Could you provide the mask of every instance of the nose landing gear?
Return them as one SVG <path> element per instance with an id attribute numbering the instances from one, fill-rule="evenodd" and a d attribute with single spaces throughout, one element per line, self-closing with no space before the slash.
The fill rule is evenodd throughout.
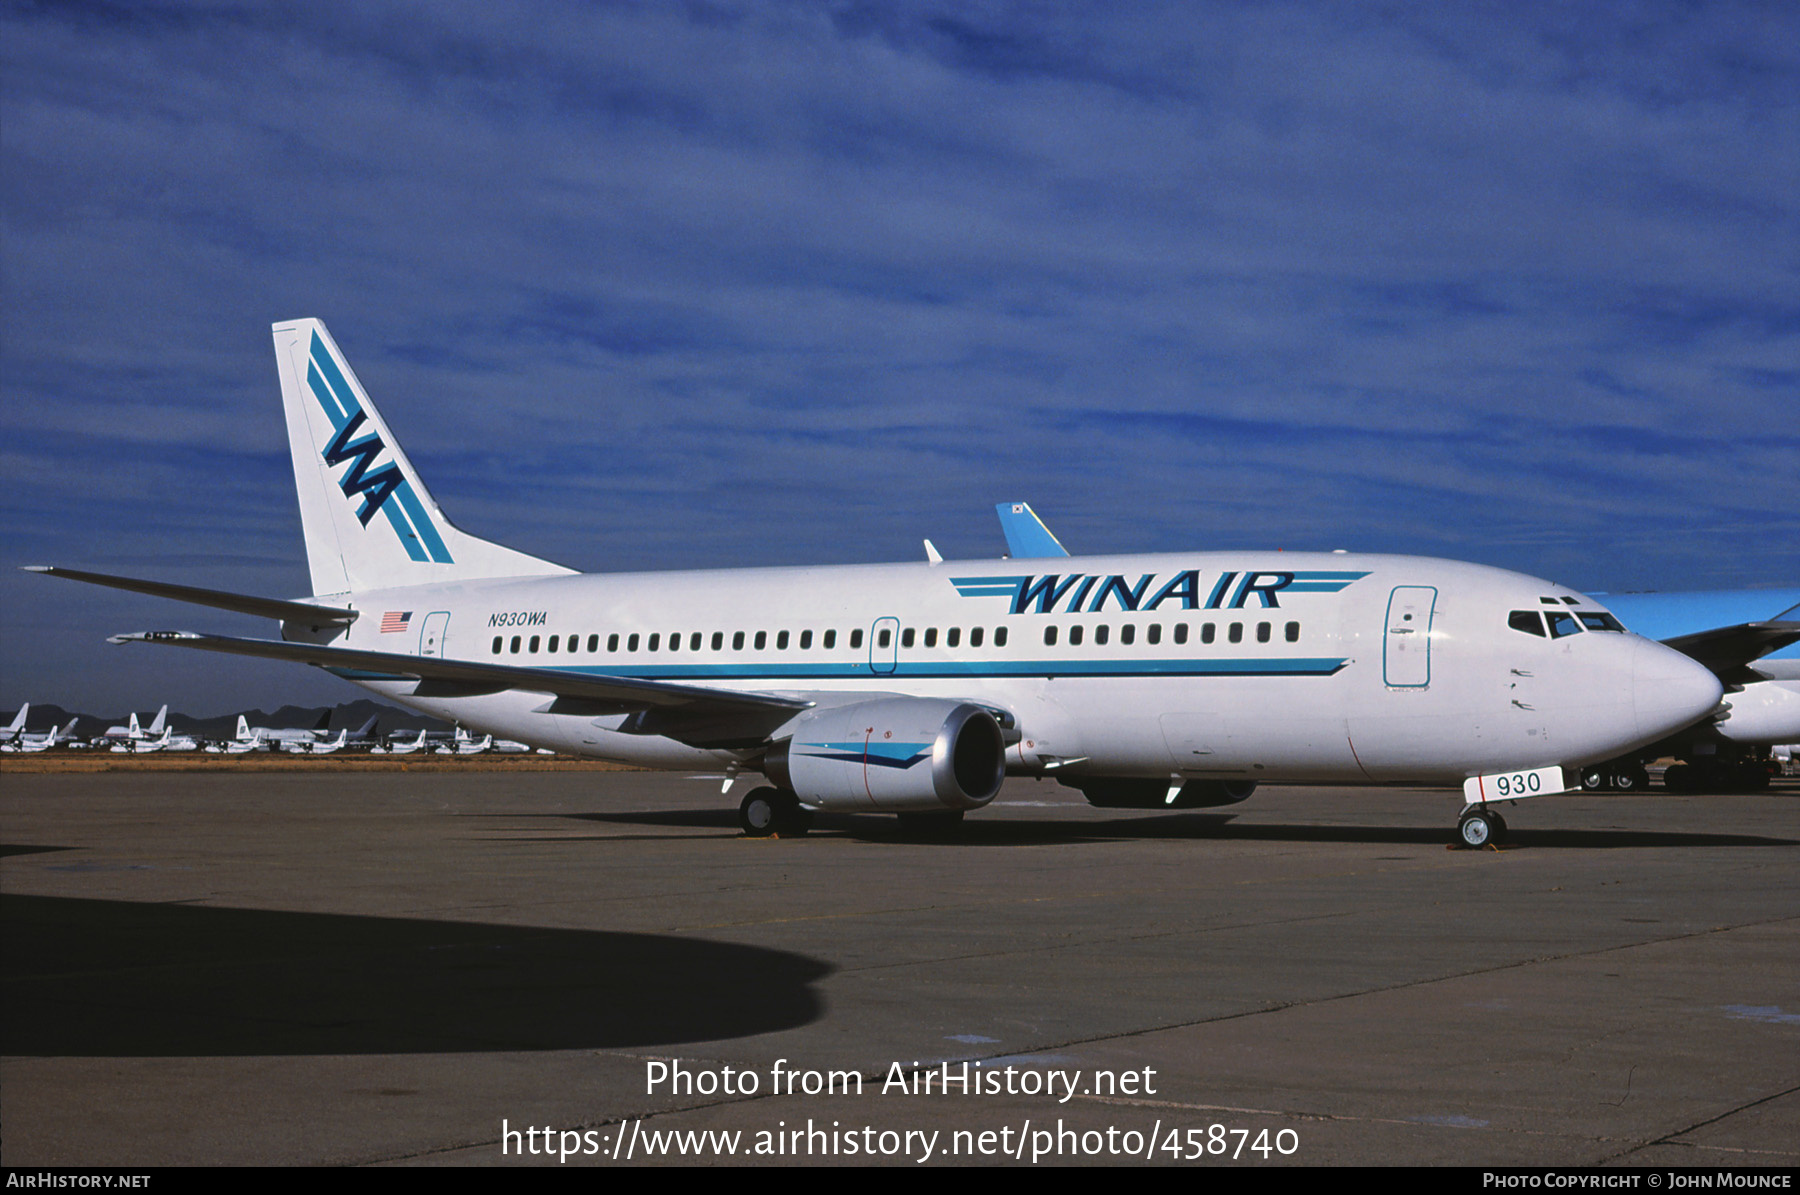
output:
<path id="1" fill-rule="evenodd" d="M 1475 805 L 1465 809 L 1458 822 L 1458 838 L 1462 846 L 1469 849 L 1478 849 L 1505 841 L 1507 836 L 1507 826 L 1501 814 L 1482 805 Z"/>

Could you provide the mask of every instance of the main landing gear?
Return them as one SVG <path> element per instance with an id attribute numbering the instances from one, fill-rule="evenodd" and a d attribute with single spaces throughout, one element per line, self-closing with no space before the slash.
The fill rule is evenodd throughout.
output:
<path id="1" fill-rule="evenodd" d="M 1581 787 L 1587 791 L 1613 790 L 1623 792 L 1643 791 L 1648 786 L 1648 774 L 1643 765 L 1632 760 L 1583 768 L 1580 774 Z"/>
<path id="2" fill-rule="evenodd" d="M 801 806 L 795 795 L 771 786 L 765 786 L 753 790 L 744 797 L 739 810 L 740 825 L 746 836 L 755 837 L 804 835 L 811 827 L 813 814 Z"/>
<path id="3" fill-rule="evenodd" d="M 1461 844 L 1469 849 L 1478 849 L 1505 841 L 1507 834 L 1507 825 L 1501 815 L 1484 805 L 1475 805 L 1466 808 L 1459 820 L 1458 837 Z"/>

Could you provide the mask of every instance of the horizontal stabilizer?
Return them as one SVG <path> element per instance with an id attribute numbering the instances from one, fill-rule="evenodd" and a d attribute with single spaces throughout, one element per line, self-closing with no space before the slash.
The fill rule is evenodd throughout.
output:
<path id="1" fill-rule="evenodd" d="M 415 679 L 432 683 L 450 682 L 489 690 L 514 689 L 551 694 L 558 698 L 581 699 L 585 710 L 630 713 L 658 710 L 716 733 L 723 723 L 733 723 L 734 737 L 759 737 L 813 703 L 800 699 L 557 670 L 469 662 L 301 643 L 164 631 L 115 636 L 110 643 L 144 642 L 307 663 L 350 674 L 358 681 Z"/>
<path id="2" fill-rule="evenodd" d="M 1764 678 L 1747 672 L 1750 663 L 1800 640 L 1800 621 L 1749 622 L 1662 640 L 1664 644 L 1688 656 L 1709 669 L 1727 683 L 1743 683 Z"/>
<path id="3" fill-rule="evenodd" d="M 348 625 L 360 616 L 355 610 L 192 587 L 76 570 L 53 566 L 25 566 L 25 570 L 105 586 L 262 617 L 307 624 L 319 627 Z"/>

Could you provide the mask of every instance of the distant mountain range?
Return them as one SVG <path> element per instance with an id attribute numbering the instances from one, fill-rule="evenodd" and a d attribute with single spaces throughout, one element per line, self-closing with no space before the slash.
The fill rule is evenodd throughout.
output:
<path id="1" fill-rule="evenodd" d="M 452 724 L 368 699 L 328 707 L 283 706 L 271 714 L 259 709 L 236 711 L 207 718 L 196 718 L 171 710 L 167 723 L 174 731 L 205 739 L 228 740 L 235 736 L 237 719 L 240 712 L 252 727 L 311 729 L 317 725 L 320 715 L 330 710 L 329 731 L 359 729 L 370 717 L 380 715 L 375 733 L 384 735 L 397 730 L 449 731 Z M 32 703 L 28 712 L 27 729 L 34 733 L 66 725 L 71 718 L 78 718 L 75 737 L 86 738 L 102 735 L 109 727 L 128 723 L 129 712 L 106 717 L 71 711 L 57 705 Z M 158 707 L 137 710 L 142 723 L 147 725 Z M 0 727 L 10 722 L 17 708 L 0 712 Z"/>

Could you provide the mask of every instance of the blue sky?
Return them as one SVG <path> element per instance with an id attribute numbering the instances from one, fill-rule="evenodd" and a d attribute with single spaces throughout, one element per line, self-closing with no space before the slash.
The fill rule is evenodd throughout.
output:
<path id="1" fill-rule="evenodd" d="M 105 646 L 106 634 L 160 626 L 265 633 L 267 624 L 26 575 L 11 566 L 45 561 L 285 596 L 307 590 L 268 325 L 302 315 L 324 318 L 449 516 L 472 532 L 588 570 L 915 559 L 925 535 L 951 556 L 998 555 L 995 500 L 1028 499 L 1075 552 L 1267 547 L 1403 551 L 1489 562 L 1599 591 L 1800 585 L 1800 10 L 1789 4 L 367 4 L 9 5 L 0 11 L 4 287 L 0 707 L 28 700 L 107 710 L 349 700 L 356 690 L 306 670 Z"/>

